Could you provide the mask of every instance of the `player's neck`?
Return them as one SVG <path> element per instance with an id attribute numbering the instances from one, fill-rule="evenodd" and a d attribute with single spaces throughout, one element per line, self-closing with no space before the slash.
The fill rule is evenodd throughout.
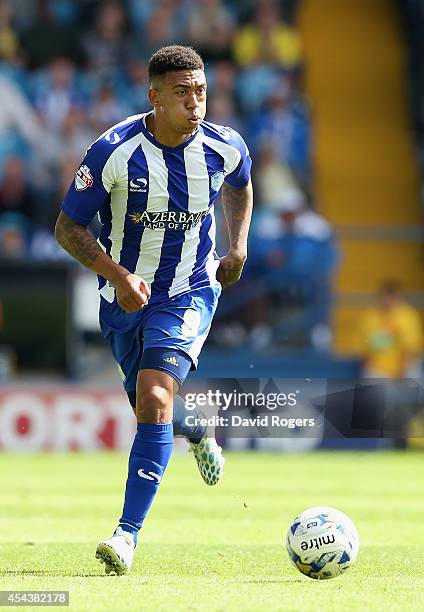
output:
<path id="1" fill-rule="evenodd" d="M 163 125 L 153 111 L 146 116 L 146 126 L 148 130 L 153 136 L 158 143 L 169 147 L 176 147 L 186 142 L 192 135 L 192 133 L 186 133 L 182 134 L 176 132 L 166 125 Z"/>

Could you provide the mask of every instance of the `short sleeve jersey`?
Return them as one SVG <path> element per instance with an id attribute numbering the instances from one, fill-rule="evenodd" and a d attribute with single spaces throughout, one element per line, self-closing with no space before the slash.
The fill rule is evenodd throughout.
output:
<path id="1" fill-rule="evenodd" d="M 184 143 L 176 147 L 161 145 L 146 128 L 145 114 L 130 117 L 109 129 L 91 145 L 62 204 L 63 212 L 77 222 L 87 226 L 97 213 L 102 225 L 99 243 L 103 249 L 116 262 L 145 279 L 151 287 L 153 297 L 171 297 L 190 290 L 214 284 L 216 269 L 214 204 L 225 180 L 233 188 L 242 188 L 250 179 L 251 161 L 247 147 L 241 136 L 233 129 L 203 121 L 196 132 Z M 115 299 L 114 287 L 99 276 L 100 294 L 111 303 Z"/>

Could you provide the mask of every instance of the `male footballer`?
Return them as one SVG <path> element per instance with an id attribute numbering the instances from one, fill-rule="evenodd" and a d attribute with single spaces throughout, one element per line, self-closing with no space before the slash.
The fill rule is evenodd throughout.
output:
<path id="1" fill-rule="evenodd" d="M 158 50 L 149 61 L 151 112 L 130 117 L 106 131 L 89 149 L 63 202 L 56 226 L 56 237 L 61 246 L 82 264 L 98 274 L 100 295 L 100 326 L 117 362 L 124 386 L 137 418 L 137 431 L 130 453 L 123 511 L 113 535 L 98 545 L 96 555 L 105 565 L 107 573 L 124 574 L 130 570 L 140 529 L 156 494 L 170 458 L 173 446 L 173 434 L 184 435 L 189 441 L 203 479 L 210 485 L 217 484 L 223 472 L 224 462 L 221 449 L 203 427 L 186 425 L 184 402 L 176 394 L 191 369 L 196 369 L 199 354 L 208 334 L 221 289 L 239 280 L 247 255 L 247 238 L 252 209 L 251 162 L 246 145 L 240 135 L 230 128 L 206 122 L 206 85 L 203 60 L 193 48 L 182 46 L 168 46 Z M 230 244 L 229 252 L 219 260 L 215 252 L 214 204 L 221 190 Z M 103 227 L 97 242 L 87 227 L 97 213 Z"/>

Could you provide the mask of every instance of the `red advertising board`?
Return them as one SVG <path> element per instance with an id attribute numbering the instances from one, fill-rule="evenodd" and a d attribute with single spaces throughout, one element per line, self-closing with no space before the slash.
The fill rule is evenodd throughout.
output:
<path id="1" fill-rule="evenodd" d="M 93 388 L 78 388 L 71 386 L 27 386 L 7 385 L 0 388 L 0 449 L 7 451 L 34 451 L 47 450 L 64 451 L 71 450 L 128 449 L 133 439 L 136 427 L 135 418 L 124 392 L 118 388 L 108 390 Z"/>

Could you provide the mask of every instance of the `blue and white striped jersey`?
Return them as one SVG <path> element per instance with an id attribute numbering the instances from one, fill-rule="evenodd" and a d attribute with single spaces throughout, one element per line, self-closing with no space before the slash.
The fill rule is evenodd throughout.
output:
<path id="1" fill-rule="evenodd" d="M 230 128 L 203 122 L 189 140 L 177 147 L 170 147 L 160 144 L 146 128 L 145 114 L 130 117 L 106 131 L 89 149 L 62 204 L 63 212 L 77 222 L 87 226 L 98 212 L 102 227 L 99 243 L 114 261 L 145 279 L 151 285 L 152 299 L 171 297 L 190 290 L 215 284 L 215 275 L 218 263 L 215 253 L 215 233 L 214 204 L 224 180 L 234 188 L 242 188 L 250 178 L 251 160 L 245 143 L 239 134 Z M 111 303 L 114 299 L 114 287 L 99 277 L 100 294 Z"/>

